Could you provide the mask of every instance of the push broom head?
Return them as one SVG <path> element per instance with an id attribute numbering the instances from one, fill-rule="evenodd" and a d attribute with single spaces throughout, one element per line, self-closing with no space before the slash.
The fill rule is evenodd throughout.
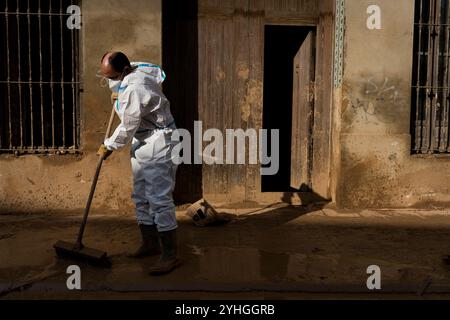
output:
<path id="1" fill-rule="evenodd" d="M 96 266 L 110 268 L 112 263 L 108 257 L 106 252 L 82 246 L 82 248 L 78 249 L 75 243 L 72 243 L 64 241 L 59 241 L 53 245 L 54 248 L 58 257 L 64 258 L 71 259 L 83 262 Z"/>

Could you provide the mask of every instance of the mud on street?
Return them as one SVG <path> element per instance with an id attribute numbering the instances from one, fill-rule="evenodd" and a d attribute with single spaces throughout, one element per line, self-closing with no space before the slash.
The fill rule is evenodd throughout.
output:
<path id="1" fill-rule="evenodd" d="M 194 226 L 184 210 L 178 210 L 180 255 L 184 266 L 161 278 L 149 277 L 146 270 L 158 257 L 153 257 L 137 260 L 127 258 L 125 254 L 139 243 L 139 236 L 134 216 L 108 211 L 94 210 L 86 231 L 85 243 L 92 247 L 107 251 L 113 262 L 112 269 L 101 269 L 81 264 L 82 290 L 68 291 L 66 268 L 78 262 L 67 260 L 57 260 L 52 246 L 57 239 L 72 240 L 77 234 L 81 212 L 5 213 L 0 214 L 0 295 L 1 299 L 34 298 L 105 298 L 109 299 L 142 297 L 159 299 L 170 298 L 271 298 L 294 299 L 300 297 L 325 297 L 340 293 L 342 297 L 376 297 L 380 293 L 385 298 L 403 296 L 419 299 L 438 296 L 447 297 L 450 292 L 450 268 L 443 263 L 442 258 L 450 253 L 450 212 L 442 210 L 390 210 L 338 211 L 328 208 L 290 206 L 285 204 L 276 204 L 263 208 L 231 209 L 221 208 L 217 211 L 232 215 L 232 221 L 225 225 L 201 228 Z M 372 293 L 366 288 L 367 268 L 370 264 L 380 266 L 382 274 L 382 290 Z"/>

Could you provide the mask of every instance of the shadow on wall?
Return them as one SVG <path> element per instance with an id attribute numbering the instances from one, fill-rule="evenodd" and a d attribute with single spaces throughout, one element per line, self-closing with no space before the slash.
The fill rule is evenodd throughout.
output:
<path id="1" fill-rule="evenodd" d="M 284 192 L 281 201 L 288 204 L 294 204 L 300 202 L 302 206 L 305 206 L 314 204 L 317 208 L 321 209 L 332 200 L 324 198 L 317 193 L 315 191 L 305 184 L 303 184 L 297 189 L 291 188 L 291 192 Z"/>

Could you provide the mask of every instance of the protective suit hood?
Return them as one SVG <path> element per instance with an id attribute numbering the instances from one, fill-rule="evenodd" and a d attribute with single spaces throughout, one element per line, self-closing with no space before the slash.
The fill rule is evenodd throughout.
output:
<path id="1" fill-rule="evenodd" d="M 122 91 L 126 86 L 133 84 L 152 84 L 156 82 L 159 85 L 161 85 L 165 79 L 166 75 L 160 66 L 145 62 L 133 62 L 130 64 L 134 67 L 137 67 L 135 71 L 126 76 L 122 82 L 121 87 Z"/>

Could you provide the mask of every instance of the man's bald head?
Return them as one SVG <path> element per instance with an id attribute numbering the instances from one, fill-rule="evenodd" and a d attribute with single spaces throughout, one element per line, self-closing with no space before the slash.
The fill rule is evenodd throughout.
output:
<path id="1" fill-rule="evenodd" d="M 107 78 L 112 79 L 117 79 L 129 73 L 132 69 L 131 64 L 128 58 L 124 53 L 120 52 L 108 52 L 103 55 L 101 62 L 100 73 Z"/>

